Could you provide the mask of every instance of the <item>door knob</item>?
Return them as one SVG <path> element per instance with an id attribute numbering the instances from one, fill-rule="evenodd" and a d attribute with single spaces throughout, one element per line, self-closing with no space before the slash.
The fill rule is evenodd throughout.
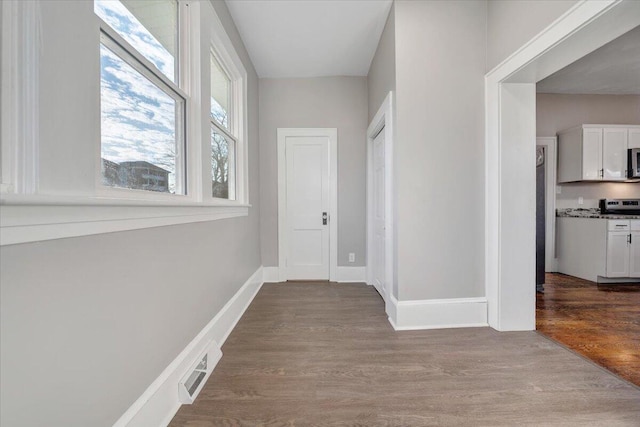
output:
<path id="1" fill-rule="evenodd" d="M 327 217 L 327 212 L 323 212 L 322 217 L 323 225 L 327 225 L 328 215 Z"/>

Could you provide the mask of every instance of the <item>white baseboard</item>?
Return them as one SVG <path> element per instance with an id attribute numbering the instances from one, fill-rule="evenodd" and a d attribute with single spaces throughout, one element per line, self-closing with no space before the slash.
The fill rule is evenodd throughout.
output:
<path id="1" fill-rule="evenodd" d="M 338 266 L 337 271 L 337 282 L 366 282 L 366 267 L 358 267 Z"/>
<path id="2" fill-rule="evenodd" d="M 169 365 L 160 375 L 116 422 L 113 427 L 130 427 L 167 426 L 181 405 L 178 394 L 178 384 L 187 371 L 210 343 L 214 340 L 220 348 L 263 284 L 263 268 L 260 267 L 217 314 Z"/>
<path id="3" fill-rule="evenodd" d="M 274 282 L 280 282 L 279 273 L 279 267 L 275 267 L 271 266 L 272 267 L 263 267 L 263 282 L 267 283 Z"/>
<path id="4" fill-rule="evenodd" d="M 487 298 L 466 298 L 399 301 L 392 295 L 387 310 L 389 321 L 395 330 L 441 329 L 448 328 L 477 327 L 488 326 L 487 309 Z"/>
<path id="5" fill-rule="evenodd" d="M 337 282 L 366 282 L 366 267 L 358 267 L 338 266 L 337 271 Z M 279 267 L 263 267 L 263 280 L 265 283 L 272 282 L 280 282 Z"/>

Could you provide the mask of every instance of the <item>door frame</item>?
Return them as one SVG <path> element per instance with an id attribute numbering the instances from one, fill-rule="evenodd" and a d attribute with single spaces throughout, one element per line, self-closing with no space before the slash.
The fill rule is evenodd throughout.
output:
<path id="1" fill-rule="evenodd" d="M 557 137 L 536 137 L 536 146 L 541 146 L 545 148 L 545 272 L 558 272 L 558 264 L 556 256 L 556 194 L 557 146 Z"/>
<path id="2" fill-rule="evenodd" d="M 535 207 L 531 204 L 535 199 L 535 105 L 536 83 L 623 34 L 640 24 L 640 2 L 628 0 L 605 0 L 601 1 L 580 1 L 559 18 L 488 73 L 485 77 L 485 282 L 488 305 L 488 321 L 490 326 L 499 331 L 535 330 Z"/>
<path id="3" fill-rule="evenodd" d="M 337 179 L 337 128 L 277 128 L 278 187 L 278 275 L 281 282 L 288 280 L 288 270 L 286 266 L 286 256 L 288 244 L 287 219 L 286 162 L 286 137 L 327 137 L 329 141 L 329 232 L 329 280 L 333 282 L 337 281 L 337 232 L 338 226 Z"/>
<path id="4" fill-rule="evenodd" d="M 397 298 L 395 275 L 396 258 L 394 248 L 394 203 L 393 182 L 394 114 L 394 96 L 391 90 L 385 98 L 367 129 L 367 245 L 366 280 L 368 285 L 373 285 L 373 235 L 373 142 L 381 130 L 384 132 L 385 142 L 385 187 L 384 191 L 385 197 L 385 284 L 386 294 L 382 296 L 386 304 L 386 310 L 388 314 L 392 297 Z"/>

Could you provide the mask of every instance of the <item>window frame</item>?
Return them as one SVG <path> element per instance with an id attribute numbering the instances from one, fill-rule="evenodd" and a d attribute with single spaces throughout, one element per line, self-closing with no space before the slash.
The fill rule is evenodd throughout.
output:
<path id="1" fill-rule="evenodd" d="M 96 193 L 102 196 L 126 199 L 161 200 L 167 198 L 181 197 L 190 200 L 195 200 L 189 188 L 188 169 L 186 154 L 189 142 L 187 138 L 189 113 L 187 106 L 190 98 L 183 88 L 187 83 L 189 60 L 184 51 L 189 49 L 188 44 L 182 42 L 189 39 L 187 16 L 189 12 L 185 9 L 189 3 L 184 1 L 177 0 L 178 50 L 174 65 L 177 78 L 175 83 L 145 57 L 106 22 L 95 13 L 95 17 L 99 23 L 100 39 L 98 50 L 103 45 L 128 65 L 177 102 L 181 103 L 180 113 L 176 114 L 176 142 L 175 165 L 176 186 L 175 193 L 154 192 L 149 190 L 118 187 L 103 185 L 101 167 L 95 167 L 95 187 Z M 100 134 L 96 147 L 97 157 L 96 161 L 101 163 L 102 147 L 102 133 L 100 127 Z"/>
<path id="2" fill-rule="evenodd" d="M 210 66 L 211 56 L 207 57 L 207 74 L 204 80 L 208 96 L 206 104 L 207 108 L 206 113 L 208 128 L 208 138 L 207 151 L 210 159 L 212 125 L 216 127 L 222 135 L 234 141 L 234 179 L 233 183 L 235 196 L 234 200 L 214 198 L 210 189 L 205 200 L 215 203 L 236 204 L 249 203 L 248 173 L 248 156 L 247 137 L 248 133 L 247 118 L 247 72 L 240 58 L 235 50 L 216 13 L 211 7 L 212 15 L 208 18 L 212 20 L 211 31 L 207 51 L 208 55 L 212 55 L 222 70 L 230 78 L 230 86 L 228 120 L 229 128 L 227 129 L 211 117 L 211 107 L 210 102 L 211 94 L 210 85 L 211 81 Z M 206 182 L 213 183 L 210 160 L 205 175 Z M 230 194 L 232 187 L 231 182 L 229 188 Z"/>
<path id="3" fill-rule="evenodd" d="M 238 137 L 234 136 L 238 133 L 235 123 L 242 122 L 235 117 L 236 112 L 235 110 L 237 86 L 238 81 L 232 77 L 225 64 L 221 62 L 213 46 L 211 46 L 209 61 L 209 72 L 212 73 L 211 60 L 216 61 L 218 67 L 225 75 L 229 81 L 228 105 L 227 112 L 227 121 L 228 127 L 226 127 L 211 114 L 211 105 L 209 105 L 210 136 L 209 141 L 209 147 L 211 151 L 213 132 L 219 133 L 227 142 L 228 146 L 233 146 L 228 151 L 228 165 L 227 178 L 228 192 L 231 197 L 224 199 L 215 197 L 211 193 L 211 197 L 216 200 L 223 200 L 234 201 L 237 199 L 236 188 L 236 178 L 237 163 L 236 152 L 238 145 Z M 213 175 L 209 181 L 213 182 Z M 211 102 L 211 96 L 209 96 L 209 102 Z"/>
<path id="4" fill-rule="evenodd" d="M 229 87 L 227 103 L 228 104 L 227 117 L 228 127 L 226 127 L 209 113 L 209 120 L 222 130 L 228 133 L 233 132 L 234 119 L 233 114 L 234 114 L 233 107 L 235 102 L 234 95 L 234 91 L 235 81 L 220 60 L 213 46 L 211 46 L 209 57 L 209 71 L 211 76 L 212 68 L 210 63 L 212 59 L 216 62 L 218 67 L 227 78 L 229 82 Z"/>
<path id="5" fill-rule="evenodd" d="M 178 0 L 182 27 L 179 38 L 179 55 L 183 64 L 178 76 L 179 89 L 187 95 L 185 108 L 186 160 L 187 195 L 162 194 L 150 191 L 102 187 L 100 127 L 83 128 L 81 136 L 96 142 L 77 159 L 96 173 L 74 186 L 47 187 L 45 191 L 39 190 L 40 152 L 46 141 L 39 131 L 41 117 L 39 95 L 48 91 L 42 84 L 43 67 L 40 52 L 47 37 L 40 22 L 46 3 L 40 1 L 28 2 L 2 2 L 2 64 L 11 63 L 13 72 L 2 77 L 2 179 L 0 183 L 0 246 L 72 237 L 241 217 L 246 217 L 249 212 L 248 169 L 247 73 L 213 6 L 208 2 Z M 236 145 L 236 200 L 216 199 L 211 196 L 210 161 L 210 122 L 208 53 L 213 46 L 234 80 L 233 104 Z M 81 27 L 92 43 L 71 51 L 70 55 L 94 55 L 95 61 L 99 62 L 101 20 L 94 12 L 93 3 L 75 2 L 64 6 L 74 12 L 69 15 L 83 23 Z M 100 70 L 98 65 L 95 85 L 82 81 L 82 89 L 95 107 L 76 119 L 100 122 Z M 64 81 L 62 88 L 72 91 L 76 82 Z M 108 36 L 114 31 L 104 22 Z M 5 91 L 7 87 L 14 88 L 8 97 Z M 70 23 L 61 21 L 54 24 L 64 26 Z M 140 58 L 140 62 L 146 63 L 146 58 Z"/>

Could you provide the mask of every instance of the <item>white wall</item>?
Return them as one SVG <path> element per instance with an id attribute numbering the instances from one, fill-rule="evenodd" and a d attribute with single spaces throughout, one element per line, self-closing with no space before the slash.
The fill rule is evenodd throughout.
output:
<path id="1" fill-rule="evenodd" d="M 487 71 L 492 69 L 563 14 L 578 2 L 578 0 L 489 0 L 487 7 Z"/>
<path id="2" fill-rule="evenodd" d="M 249 180 L 252 206 L 249 217 L 1 247 L 0 252 L 0 369 L 2 373 L 0 423 L 4 426 L 111 426 L 220 309 L 260 265 L 259 222 L 260 216 L 258 122 L 258 78 L 223 1 L 213 3 L 249 74 Z M 52 75 L 43 81 L 53 93 L 80 93 L 76 108 L 80 113 L 98 108 L 91 94 L 99 74 L 94 62 L 98 61 L 97 38 L 73 41 L 74 45 L 95 42 L 95 59 L 75 58 L 73 49 L 43 50 L 44 59 L 55 53 L 78 65 L 92 64 L 84 73 L 95 72 L 92 79 L 87 76 L 75 80 L 51 70 Z M 73 37 L 75 23 L 69 8 L 86 7 L 78 2 L 48 2 L 43 2 L 43 42 L 47 48 L 53 48 L 52 20 L 60 19 L 67 29 L 62 35 Z M 73 124 L 66 120 L 57 124 L 45 116 L 40 128 L 68 130 L 68 140 L 54 140 L 64 152 L 67 143 L 89 143 L 78 135 L 79 129 L 96 132 L 95 122 Z M 59 102 L 68 102 L 64 95 Z"/>
<path id="3" fill-rule="evenodd" d="M 395 163 L 397 240 L 398 250 L 398 300 L 411 300 L 484 296 L 484 174 L 484 73 L 486 50 L 486 3 L 461 1 L 431 2 L 397 1 L 395 7 L 397 109 Z"/>
<path id="4" fill-rule="evenodd" d="M 261 233 L 263 266 L 278 266 L 277 179 L 277 128 L 320 128 L 329 127 L 338 129 L 338 266 L 364 266 L 366 257 L 365 248 L 366 214 L 366 134 L 368 109 L 367 98 L 367 82 L 365 77 L 322 77 L 298 79 L 260 79 L 260 125 L 261 173 L 260 188 L 262 200 L 261 211 Z M 355 263 L 348 263 L 349 252 L 355 253 Z"/>
<path id="5" fill-rule="evenodd" d="M 537 136 L 554 136 L 560 131 L 582 124 L 640 124 L 640 95 L 579 95 L 547 94 L 539 93 L 536 98 Z M 570 183 L 561 185 L 561 193 L 557 195 L 557 208 L 597 207 L 599 198 L 640 198 L 640 186 L 636 183 Z M 578 205 L 578 197 L 583 197 L 584 205 Z"/>
<path id="6" fill-rule="evenodd" d="M 375 115 L 389 91 L 395 91 L 396 85 L 396 77 L 395 68 L 396 64 L 395 45 L 395 3 L 391 9 L 381 36 L 367 76 L 368 92 L 368 118 L 370 122 Z"/>

